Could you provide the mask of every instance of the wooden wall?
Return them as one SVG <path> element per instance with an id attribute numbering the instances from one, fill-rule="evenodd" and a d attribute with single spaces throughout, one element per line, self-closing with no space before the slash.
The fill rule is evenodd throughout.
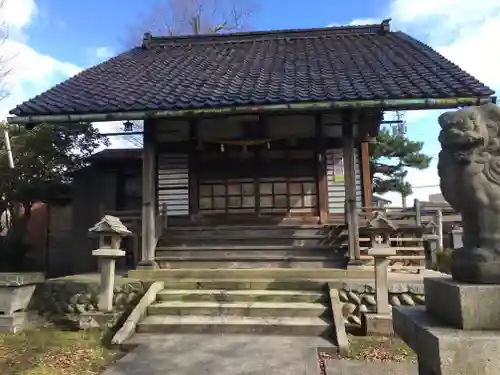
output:
<path id="1" fill-rule="evenodd" d="M 336 170 L 343 171 L 342 166 L 337 165 L 343 163 L 343 149 L 329 149 L 326 151 L 327 171 L 328 193 L 328 212 L 332 214 L 343 214 L 345 207 L 345 176 L 343 175 L 336 176 Z M 363 204 L 360 161 L 359 154 L 356 149 L 356 161 L 355 165 L 356 173 L 356 193 L 357 203 L 360 208 Z"/>
<path id="2" fill-rule="evenodd" d="M 207 208 L 209 196 L 204 200 L 198 196 L 201 188 L 206 194 L 208 187 L 202 181 L 211 182 L 210 170 L 218 169 L 203 158 L 208 158 L 204 153 L 208 148 L 216 152 L 236 155 L 234 161 L 241 159 L 240 175 L 232 177 L 245 180 L 232 181 L 238 183 L 247 190 L 249 184 L 255 184 L 254 189 L 257 195 L 261 189 L 269 189 L 255 181 L 255 175 L 259 175 L 258 179 L 265 178 L 269 180 L 270 186 L 287 184 L 287 177 L 306 178 L 306 182 L 318 185 L 317 162 L 319 156 L 314 154 L 316 132 L 321 131 L 325 138 L 327 151 L 325 156 L 327 161 L 328 213 L 344 213 L 345 190 L 343 181 L 334 181 L 333 170 L 333 154 L 342 154 L 342 127 L 340 115 L 334 113 L 318 115 L 275 115 L 262 118 L 255 116 L 240 116 L 224 118 L 199 119 L 191 121 L 183 119 L 165 119 L 155 121 L 155 141 L 158 147 L 157 164 L 158 171 L 157 182 L 158 204 L 167 203 L 168 216 L 183 216 L 189 214 L 190 201 Z M 228 143 L 224 145 L 224 140 L 245 139 L 249 138 L 269 139 L 268 150 L 257 151 L 259 163 L 255 163 L 254 170 L 245 164 L 243 155 L 238 157 L 235 153 L 243 154 L 242 147 L 236 152 L 234 146 Z M 263 160 L 264 151 L 277 154 L 290 147 L 312 153 L 310 167 L 306 162 L 295 163 L 284 156 L 282 166 L 276 156 L 268 160 Z M 363 204 L 363 196 L 361 163 L 357 152 L 356 173 L 356 194 L 359 206 Z M 311 196 L 302 198 L 313 199 L 315 203 L 307 209 L 317 211 L 318 187 Z M 248 210 L 253 210 L 257 202 L 250 203 L 250 198 L 241 193 L 240 200 L 246 202 Z M 353 118 L 353 134 L 357 137 L 360 127 L 358 119 Z M 230 177 L 224 177 L 228 181 L 212 178 L 214 183 L 225 184 L 227 192 Z M 290 169 L 294 175 L 287 176 L 284 169 Z M 288 198 L 288 213 L 290 210 L 290 198 Z M 270 169 L 276 171 L 275 175 L 270 174 Z M 298 172 L 306 167 L 307 171 Z M 211 205 L 215 198 L 211 197 Z M 239 210 L 245 208 L 240 205 Z M 237 197 L 232 200 L 236 203 Z M 193 184 L 198 185 L 193 189 Z M 272 210 L 278 209 L 273 206 Z M 230 188 L 235 189 L 235 185 Z"/>
<path id="3" fill-rule="evenodd" d="M 162 153 L 158 155 L 158 171 L 157 184 L 158 206 L 167 205 L 167 216 L 182 216 L 189 215 L 189 153 Z"/>

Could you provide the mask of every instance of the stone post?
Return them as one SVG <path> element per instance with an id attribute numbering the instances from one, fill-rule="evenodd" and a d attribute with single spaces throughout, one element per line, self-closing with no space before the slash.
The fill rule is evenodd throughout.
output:
<path id="1" fill-rule="evenodd" d="M 382 315 L 391 313 L 388 294 L 388 268 L 390 260 L 388 257 L 391 256 L 396 255 L 396 251 L 389 247 L 379 249 L 375 248 L 369 250 L 368 254 L 374 257 L 375 267 L 375 279 L 376 301 L 376 310 L 377 314 Z"/>
<path id="2" fill-rule="evenodd" d="M 120 249 L 121 239 L 132 234 L 121 222 L 119 218 L 107 215 L 95 225 L 89 229 L 89 233 L 93 236 L 99 236 L 99 248 L 92 251 L 92 255 L 98 257 L 98 261 L 100 266 L 100 291 L 98 307 L 101 312 L 108 312 L 112 311 L 113 305 L 113 295 L 115 272 L 115 267 L 116 259 L 120 257 L 125 256 L 126 252 Z"/>
<path id="3" fill-rule="evenodd" d="M 428 268 L 436 267 L 437 265 L 437 250 L 439 246 L 439 235 L 435 234 L 426 234 L 428 235 L 424 235 L 424 240 L 428 242 L 429 250 L 429 256 L 428 260 L 430 264 Z"/>
<path id="4" fill-rule="evenodd" d="M 453 249 L 457 249 L 463 247 L 463 229 L 460 227 L 459 227 L 452 230 L 453 242 Z"/>
<path id="5" fill-rule="evenodd" d="M 391 309 L 389 304 L 388 269 L 390 261 L 389 257 L 396 255 L 396 249 L 390 246 L 389 236 L 384 240 L 381 236 L 376 236 L 372 241 L 374 247 L 368 250 L 368 255 L 374 256 L 375 283 L 376 313 L 365 313 L 363 317 L 363 325 L 367 335 L 393 335 L 392 324 Z"/>
<path id="6" fill-rule="evenodd" d="M 438 246 L 442 251 L 443 249 L 443 217 L 442 212 L 439 208 L 436 213 L 436 220 L 438 239 Z"/>

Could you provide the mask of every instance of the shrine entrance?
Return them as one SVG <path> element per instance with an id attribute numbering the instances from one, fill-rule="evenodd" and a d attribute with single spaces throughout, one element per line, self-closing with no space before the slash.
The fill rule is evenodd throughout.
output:
<path id="1" fill-rule="evenodd" d="M 291 145 L 284 141 L 269 142 L 262 141 L 256 144 L 212 144 L 197 152 L 199 207 L 199 214 L 204 215 L 225 214 L 263 216 L 290 216 L 295 215 L 314 216 L 318 214 L 315 154 L 311 149 L 302 148 L 298 145 Z"/>

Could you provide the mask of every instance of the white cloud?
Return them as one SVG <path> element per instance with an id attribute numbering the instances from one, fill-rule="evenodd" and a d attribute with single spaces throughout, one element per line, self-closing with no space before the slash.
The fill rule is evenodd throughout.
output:
<path id="1" fill-rule="evenodd" d="M 35 0 L 4 0 L 4 5 L 0 9 L 0 23 L 8 26 L 8 39 L 0 46 L 0 66 L 5 65 L 10 72 L 3 81 L 10 94 L 0 102 L 0 119 L 4 119 L 9 116 L 8 112 L 17 105 L 62 81 L 80 72 L 84 68 L 71 63 L 58 60 L 50 56 L 41 54 L 28 45 L 29 37 L 25 32 L 26 28 L 35 20 L 38 12 Z M 112 137 L 112 147 L 128 147 L 131 143 L 116 137 Z M 110 51 L 104 47 L 96 49 L 95 56 L 104 59 L 109 57 Z M 104 132 L 111 132 L 116 131 L 116 125 L 104 124 L 97 126 Z"/>
<path id="2" fill-rule="evenodd" d="M 500 91 L 500 51 L 498 47 L 498 33 L 500 29 L 500 2 L 496 0 L 483 0 L 480 4 L 466 0 L 422 0 L 418 1 L 410 0 L 391 0 L 389 8 L 387 12 L 393 20 L 393 29 L 400 29 L 421 40 L 435 49 L 444 56 L 481 81 L 496 91 Z M 415 186 L 425 186 L 430 185 L 435 187 L 414 189 L 415 194 L 407 199 L 409 203 L 416 197 L 420 199 L 427 199 L 428 195 L 439 192 L 439 180 L 435 160 L 427 171 L 409 171 L 409 181 Z M 406 113 L 405 117 L 409 128 L 425 125 L 426 139 L 437 140 L 439 130 L 436 119 L 441 111 L 414 111 Z M 384 195 L 394 201 L 393 205 L 401 205 L 401 200 L 396 193 Z M 434 149 L 430 151 L 424 147 L 424 152 L 435 153 Z M 435 141 L 429 143 L 431 148 L 435 146 Z"/>
<path id="3" fill-rule="evenodd" d="M 102 46 L 103 47 L 91 48 L 88 51 L 89 58 L 91 64 L 96 64 L 105 61 L 114 56 L 114 51 L 108 47 Z"/>
<path id="4" fill-rule="evenodd" d="M 37 8 L 34 0 L 4 0 L 3 6 L 0 10 L 0 20 L 8 29 L 8 37 L 0 48 L 0 64 L 9 70 L 9 74 L 2 80 L 10 94 L 7 98 L 0 102 L 0 118 L 8 117 L 8 111 L 21 102 L 48 88 L 55 83 L 79 72 L 81 68 L 70 63 L 57 60 L 51 57 L 39 53 L 26 44 L 27 36 L 24 32 L 26 28 L 34 19 L 37 14 Z"/>
<path id="5" fill-rule="evenodd" d="M 23 32 L 25 27 L 35 18 L 38 13 L 38 9 L 34 0 L 0 0 L 0 4 L 1 8 L 0 13 L 0 24 L 8 26 L 9 39 L 13 40 L 25 39 L 26 37 Z"/>
<path id="6" fill-rule="evenodd" d="M 357 19 L 353 20 L 348 24 L 351 26 L 369 25 L 380 24 L 382 20 L 383 19 L 371 18 L 366 18 L 362 19 Z"/>
<path id="7" fill-rule="evenodd" d="M 363 19 L 358 19 L 350 21 L 347 25 L 340 24 L 334 23 L 328 24 L 327 27 L 334 27 L 351 26 L 368 25 L 375 24 L 379 24 L 381 23 L 381 19 L 371 18 L 367 18 Z"/>

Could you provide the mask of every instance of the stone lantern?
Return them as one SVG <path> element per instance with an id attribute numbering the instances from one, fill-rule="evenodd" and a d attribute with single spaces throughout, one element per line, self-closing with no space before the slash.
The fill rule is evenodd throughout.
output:
<path id="1" fill-rule="evenodd" d="M 392 234 L 398 229 L 382 212 L 376 212 L 374 216 L 368 224 L 366 229 L 370 234 L 372 245 L 367 254 L 374 257 L 375 280 L 376 313 L 365 313 L 363 316 L 363 322 L 364 328 L 367 334 L 384 334 L 389 335 L 393 334 L 391 310 L 388 295 L 388 268 L 390 261 L 390 257 L 396 255 L 396 248 L 392 247 L 390 239 Z"/>
<path id="2" fill-rule="evenodd" d="M 132 232 L 126 228 L 119 218 L 109 215 L 105 215 L 99 222 L 89 229 L 89 235 L 95 237 L 99 237 L 99 248 L 92 251 L 92 255 L 98 257 L 100 268 L 101 277 L 100 282 L 99 311 L 108 312 L 112 310 L 113 293 L 115 272 L 115 264 L 118 257 L 125 256 L 126 252 L 120 249 L 122 238 L 132 235 Z"/>

